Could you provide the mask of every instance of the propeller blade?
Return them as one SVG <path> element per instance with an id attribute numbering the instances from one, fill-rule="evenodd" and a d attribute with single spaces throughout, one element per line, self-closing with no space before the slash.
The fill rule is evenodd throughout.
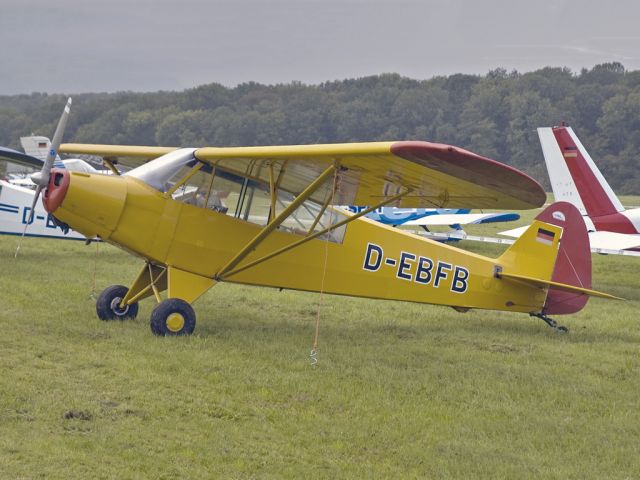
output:
<path id="1" fill-rule="evenodd" d="M 41 171 L 30 176 L 33 182 L 42 187 L 46 187 L 48 184 L 52 167 L 57 155 L 58 150 L 65 130 L 72 102 L 71 98 L 68 99 L 55 131 L 51 146 Z"/>
<path id="2" fill-rule="evenodd" d="M 31 179 L 37 186 L 28 220 L 25 225 L 16 250 L 15 257 L 17 257 L 21 247 L 21 243 L 26 233 L 27 228 L 32 222 L 34 217 L 35 207 L 38 200 L 43 189 L 48 186 L 50 175 L 66 126 L 72 102 L 72 99 L 69 97 L 66 104 L 57 126 L 51 144 L 50 149 L 40 172 L 35 173 L 30 176 Z"/>

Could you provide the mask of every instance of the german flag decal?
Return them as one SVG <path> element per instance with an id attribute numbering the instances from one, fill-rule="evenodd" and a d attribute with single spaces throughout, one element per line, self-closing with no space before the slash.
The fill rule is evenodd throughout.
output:
<path id="1" fill-rule="evenodd" d="M 546 230 L 542 228 L 539 228 L 536 237 L 536 241 L 549 245 L 553 243 L 555 237 L 555 233 L 551 231 Z"/>

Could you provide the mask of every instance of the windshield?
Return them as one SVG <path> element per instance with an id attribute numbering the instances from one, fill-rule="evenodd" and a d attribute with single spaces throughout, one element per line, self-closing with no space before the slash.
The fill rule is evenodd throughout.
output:
<path id="1" fill-rule="evenodd" d="M 142 181 L 161 192 L 165 192 L 170 189 L 172 185 L 171 181 L 175 176 L 184 167 L 191 167 L 195 165 L 197 161 L 194 155 L 195 148 L 184 148 L 169 153 L 136 168 L 128 172 L 124 175 L 136 178 Z"/>

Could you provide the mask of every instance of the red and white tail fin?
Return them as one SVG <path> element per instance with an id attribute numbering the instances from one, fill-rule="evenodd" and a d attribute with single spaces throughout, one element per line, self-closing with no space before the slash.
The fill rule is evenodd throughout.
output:
<path id="1" fill-rule="evenodd" d="M 556 201 L 567 201 L 576 206 L 582 214 L 593 218 L 613 214 L 624 211 L 623 206 L 570 126 L 560 126 L 551 128 L 537 128 L 552 188 Z"/>

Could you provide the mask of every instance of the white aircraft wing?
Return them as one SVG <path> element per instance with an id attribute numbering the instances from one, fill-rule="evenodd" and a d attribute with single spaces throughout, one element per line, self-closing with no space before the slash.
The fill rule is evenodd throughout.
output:
<path id="1" fill-rule="evenodd" d="M 489 213 L 485 214 L 445 214 L 429 215 L 418 219 L 412 220 L 402 223 L 402 225 L 413 226 L 437 226 L 460 225 L 513 221 L 519 219 L 519 215 L 512 213 Z"/>
<path id="2" fill-rule="evenodd" d="M 631 242 L 628 238 L 624 245 L 625 249 L 619 248 L 624 243 L 607 242 L 601 241 L 599 237 L 603 239 L 609 236 L 610 232 L 591 232 L 594 233 L 606 233 L 606 236 L 597 235 L 590 237 L 592 254 L 593 253 L 628 256 L 640 256 L 640 250 L 631 250 L 625 248 L 633 248 L 635 246 L 640 246 L 640 235 L 635 236 L 639 240 Z M 493 243 L 509 245 L 516 241 L 511 238 L 501 238 L 484 236 L 470 235 L 464 231 L 443 233 L 439 232 L 417 232 L 418 235 L 435 240 L 442 241 L 463 240 L 487 243 Z M 525 226 L 499 233 L 500 234 L 518 238 L 529 226 Z M 618 234 L 614 233 L 615 236 L 634 237 L 633 235 Z"/>
<path id="3" fill-rule="evenodd" d="M 596 249 L 615 250 L 623 250 L 640 247 L 640 235 L 626 234 L 603 231 L 597 231 L 595 232 L 590 232 L 589 237 L 592 250 Z"/>
<path id="4" fill-rule="evenodd" d="M 602 231 L 597 231 L 593 232 L 589 232 L 589 237 L 591 250 L 595 252 L 610 253 L 609 251 L 617 251 L 640 247 L 640 235 L 626 234 Z M 500 235 L 517 238 L 529 227 L 524 226 L 513 229 L 507 231 L 499 232 Z"/>
<path id="5" fill-rule="evenodd" d="M 525 225 L 527 226 L 523 226 L 508 230 L 507 231 L 499 232 L 500 235 L 502 235 L 514 238 L 518 238 L 528 229 L 530 225 Z"/>

